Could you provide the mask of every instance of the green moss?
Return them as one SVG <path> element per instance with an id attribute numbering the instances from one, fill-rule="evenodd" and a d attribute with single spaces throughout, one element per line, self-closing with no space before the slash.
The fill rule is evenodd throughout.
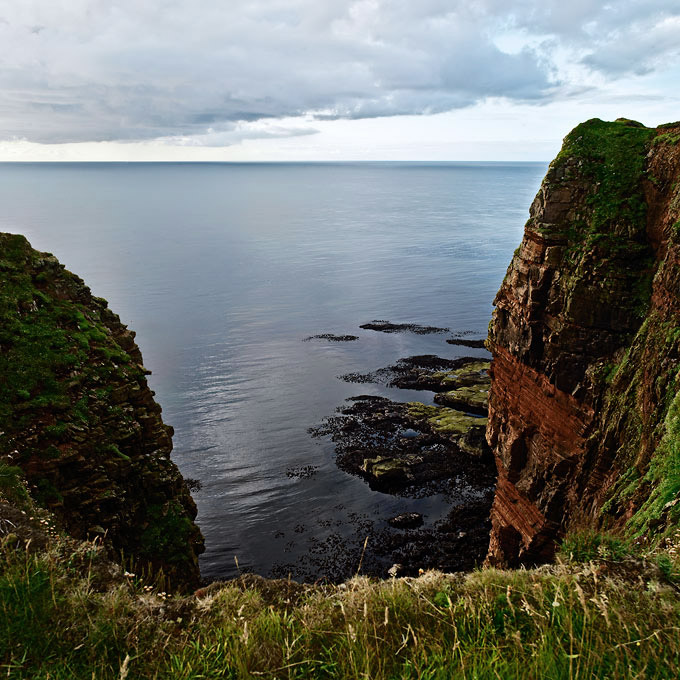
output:
<path id="1" fill-rule="evenodd" d="M 680 346 L 680 329 L 674 321 L 667 320 L 656 311 L 652 311 L 647 316 L 620 363 L 606 392 L 596 439 L 607 441 L 616 456 L 616 468 L 620 471 L 603 507 L 603 513 L 617 517 L 633 509 L 634 513 L 627 525 L 639 537 L 656 533 L 660 535 L 673 530 L 680 520 L 680 503 L 671 505 L 680 492 L 680 443 L 678 375 Z"/>
<path id="2" fill-rule="evenodd" d="M 602 380 L 610 385 L 617 373 L 619 369 L 619 365 L 616 363 L 607 363 L 603 368 L 601 374 Z"/>
<path id="3" fill-rule="evenodd" d="M 55 439 L 59 439 L 66 433 L 68 429 L 68 423 L 61 421 L 51 425 L 46 426 L 44 430 L 44 434 L 49 438 Z"/>
<path id="4" fill-rule="evenodd" d="M 0 461 L 0 499 L 11 502 L 21 507 L 29 500 L 29 496 L 25 486 L 23 471 L 18 467 Z"/>
<path id="5" fill-rule="evenodd" d="M 140 555 L 152 561 L 162 561 L 172 564 L 183 562 L 190 558 L 190 552 L 186 549 L 195 528 L 182 507 L 177 501 L 173 500 L 165 504 L 155 504 L 148 506 L 146 520 L 148 524 L 141 537 L 141 548 Z"/>
<path id="6" fill-rule="evenodd" d="M 589 230 L 595 233 L 611 234 L 618 230 L 612 226 L 623 221 L 638 225 L 645 220 L 646 206 L 642 192 L 641 180 L 644 176 L 646 149 L 654 134 L 652 129 L 627 125 L 621 122 L 608 123 L 597 119 L 592 119 L 578 126 L 565 138 L 563 146 L 555 161 L 559 165 L 567 160 L 576 158 L 582 162 L 583 175 L 592 177 L 596 184 L 588 200 L 592 210 L 592 216 L 589 222 Z"/>
<path id="7" fill-rule="evenodd" d="M 487 419 L 477 417 L 469 416 L 462 412 L 451 408 L 427 405 L 417 402 L 410 402 L 408 405 L 408 415 L 415 419 L 424 419 L 436 433 L 447 435 L 462 435 L 468 432 L 472 428 L 482 428 L 486 427 Z"/>
<path id="8" fill-rule="evenodd" d="M 466 364 L 459 369 L 433 372 L 432 378 L 439 381 L 442 386 L 446 386 L 454 388 L 481 383 L 486 375 L 488 379 L 488 372 L 490 368 L 490 362 L 486 361 L 480 361 Z"/>
<path id="9" fill-rule="evenodd" d="M 116 444 L 111 443 L 104 447 L 104 449 L 107 453 L 111 453 L 116 456 L 126 461 L 130 461 L 131 459 L 129 456 L 120 451 L 120 450 Z"/>
<path id="10" fill-rule="evenodd" d="M 642 319 L 648 307 L 655 259 L 646 234 L 646 205 L 643 180 L 646 176 L 646 154 L 655 133 L 650 129 L 621 120 L 612 123 L 594 119 L 577 126 L 566 138 L 561 151 L 551 166 L 547 179 L 554 185 L 564 184 L 586 192 L 583 202 L 584 210 L 570 221 L 541 226 L 539 230 L 547 237 L 557 238 L 566 245 L 564 258 L 573 277 L 565 277 L 562 286 L 566 300 L 590 300 L 587 306 L 579 306 L 577 322 L 597 326 L 603 322 L 596 316 L 604 313 L 613 303 L 626 307 L 631 319 Z M 592 281 L 606 282 L 607 285 L 593 285 Z"/>
<path id="11" fill-rule="evenodd" d="M 664 133 L 657 135 L 653 140 L 654 145 L 666 143 L 673 145 L 677 145 L 680 141 L 680 133 L 675 133 L 670 132 Z"/>
<path id="12" fill-rule="evenodd" d="M 487 408 L 488 402 L 489 383 L 467 385 L 440 394 L 436 396 L 435 400 L 441 403 L 460 408 L 467 408 L 475 412 L 482 412 Z"/>
<path id="13" fill-rule="evenodd" d="M 650 464 L 644 479 L 650 486 L 649 496 L 638 512 L 630 519 L 629 526 L 639 535 L 647 533 L 652 525 L 663 516 L 665 511 L 670 515 L 664 525 L 677 525 L 680 519 L 680 391 L 674 397 L 663 424 L 664 434 Z"/>
<path id="14" fill-rule="evenodd" d="M 36 502 L 40 505 L 46 507 L 52 504 L 63 502 L 63 497 L 50 479 L 42 478 L 36 481 L 35 486 L 36 488 L 33 496 Z"/>
<path id="15" fill-rule="evenodd" d="M 141 377 L 143 372 L 132 364 L 130 357 L 114 340 L 95 308 L 86 308 L 77 301 L 48 296 L 47 289 L 63 289 L 64 285 L 82 286 L 51 257 L 34 251 L 22 236 L 5 234 L 0 237 L 0 257 L 3 263 L 0 290 L 0 380 L 0 420 L 5 436 L 0 439 L 0 454 L 9 452 L 13 446 L 12 437 L 20 437 L 34 421 L 46 420 L 47 424 L 42 430 L 45 442 L 36 441 L 33 454 L 64 433 L 67 422 L 72 420 L 84 425 L 98 420 L 86 391 L 90 384 L 98 390 L 114 375 L 119 379 L 134 380 Z M 61 425 L 51 422 L 58 412 Z M 97 303 L 102 310 L 107 306 L 100 298 Z"/>

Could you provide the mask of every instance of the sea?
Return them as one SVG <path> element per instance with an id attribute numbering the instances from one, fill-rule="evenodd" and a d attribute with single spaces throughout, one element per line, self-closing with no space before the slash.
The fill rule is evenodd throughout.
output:
<path id="1" fill-rule="evenodd" d="M 410 355 L 486 356 L 486 351 L 447 344 L 448 337 L 485 338 L 495 295 L 521 237 L 528 210 L 548 165 L 544 163 L 363 162 L 349 163 L 0 163 L 0 230 L 24 234 L 35 248 L 55 254 L 66 267 L 80 276 L 135 331 L 164 420 L 175 428 L 173 457 L 185 477 L 199 481 L 197 521 L 207 541 L 200 569 L 205 580 L 228 579 L 243 571 L 313 580 L 325 577 L 320 561 L 364 542 L 364 535 L 399 512 L 423 513 L 426 526 L 443 518 L 457 500 L 439 495 L 408 499 L 371 490 L 365 482 L 336 468 L 333 442 L 309 433 L 353 396 L 372 393 L 400 401 L 431 401 L 432 394 L 343 381 L 340 375 L 377 370 Z M 384 333 L 359 327 L 373 320 L 446 327 L 446 334 Z M 323 334 L 354 335 L 358 339 L 341 343 L 309 337 Z"/>

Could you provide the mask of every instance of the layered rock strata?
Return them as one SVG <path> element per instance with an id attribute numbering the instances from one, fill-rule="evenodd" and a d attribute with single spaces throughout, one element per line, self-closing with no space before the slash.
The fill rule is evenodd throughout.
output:
<path id="1" fill-rule="evenodd" d="M 66 270 L 52 255 L 35 251 L 21 235 L 0 234 L 0 447 L 0 457 L 22 469 L 37 501 L 54 512 L 75 538 L 101 537 L 129 568 L 156 575 L 162 573 L 175 586 L 195 586 L 199 578 L 197 555 L 203 550 L 203 537 L 194 522 L 196 508 L 178 468 L 170 459 L 173 429 L 162 422 L 160 406 L 154 401 L 135 336 L 108 307 L 104 299 L 93 297 L 81 279 Z"/>
<path id="2" fill-rule="evenodd" d="M 680 123 L 652 129 L 621 119 L 611 124 L 595 119 L 578 126 L 565 139 L 563 149 L 553 162 L 531 207 L 525 233 L 496 298 L 488 345 L 493 355 L 487 439 L 495 454 L 499 478 L 492 513 L 492 532 L 487 562 L 496 565 L 530 564 L 551 559 L 557 538 L 570 526 L 630 524 L 640 537 L 680 521 L 678 465 L 680 461 L 678 384 L 680 328 Z"/>

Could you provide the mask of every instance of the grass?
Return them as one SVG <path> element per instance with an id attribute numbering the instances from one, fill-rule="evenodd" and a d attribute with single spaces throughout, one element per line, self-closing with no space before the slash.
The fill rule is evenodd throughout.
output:
<path id="1" fill-rule="evenodd" d="M 19 467 L 11 465 L 6 462 L 0 460 L 0 498 L 12 503 L 19 507 L 23 507 L 30 502 L 30 497 L 26 487 L 23 471 Z"/>
<path id="2" fill-rule="evenodd" d="M 420 679 L 477 678 L 676 678 L 680 672 L 680 600 L 661 569 L 618 548 L 618 539 L 588 536 L 570 539 L 555 565 L 520 571 L 486 570 L 458 576 L 429 571 L 417 579 L 374 581 L 359 576 L 339 586 L 309 586 L 252 578 L 211 586 L 190 597 L 173 597 L 141 585 L 121 572 L 100 580 L 107 563 L 102 546 L 55 537 L 45 551 L 35 552 L 8 535 L 0 543 L 0 671 L 8 678 L 78 679 L 165 678 L 176 680 L 207 678 L 320 678 Z M 678 562 L 673 554 L 665 554 L 667 574 L 677 573 Z"/>
<path id="3" fill-rule="evenodd" d="M 562 543 L 561 549 L 563 554 L 567 556 L 570 561 L 582 563 L 600 559 L 606 559 L 620 561 L 632 555 L 632 549 L 628 542 L 619 536 L 599 532 L 590 530 L 573 532 L 567 535 Z"/>

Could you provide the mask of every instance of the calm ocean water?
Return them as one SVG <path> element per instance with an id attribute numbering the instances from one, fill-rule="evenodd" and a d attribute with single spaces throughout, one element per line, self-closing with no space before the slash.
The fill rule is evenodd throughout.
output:
<path id="1" fill-rule="evenodd" d="M 200 479 L 204 487 L 195 496 L 207 545 L 201 569 L 207 579 L 233 577 L 239 566 L 262 574 L 313 571 L 314 555 L 340 545 L 342 539 L 360 541 L 367 524 L 379 525 L 398 512 L 419 510 L 430 524 L 444 515 L 450 506 L 444 498 L 402 499 L 371 491 L 365 483 L 336 469 L 331 443 L 312 439 L 307 431 L 354 394 L 383 394 L 399 400 L 427 400 L 430 395 L 343 382 L 336 377 L 349 372 L 374 370 L 411 354 L 434 353 L 449 357 L 485 352 L 446 345 L 446 335 L 386 334 L 360 330 L 357 326 L 373 319 L 446 326 L 454 333 L 471 331 L 477 338 L 485 335 L 494 297 L 516 246 L 546 165 L 523 163 L 346 163 L 338 164 L 0 164 L 0 230 L 25 234 L 37 249 L 53 252 L 134 329 L 167 423 L 175 426 L 175 459 L 185 476 Z M 360 340 L 348 343 L 301 340 L 317 333 L 355 334 Z M 302 478 L 285 474 L 297 466 L 313 466 L 316 474 Z"/>

